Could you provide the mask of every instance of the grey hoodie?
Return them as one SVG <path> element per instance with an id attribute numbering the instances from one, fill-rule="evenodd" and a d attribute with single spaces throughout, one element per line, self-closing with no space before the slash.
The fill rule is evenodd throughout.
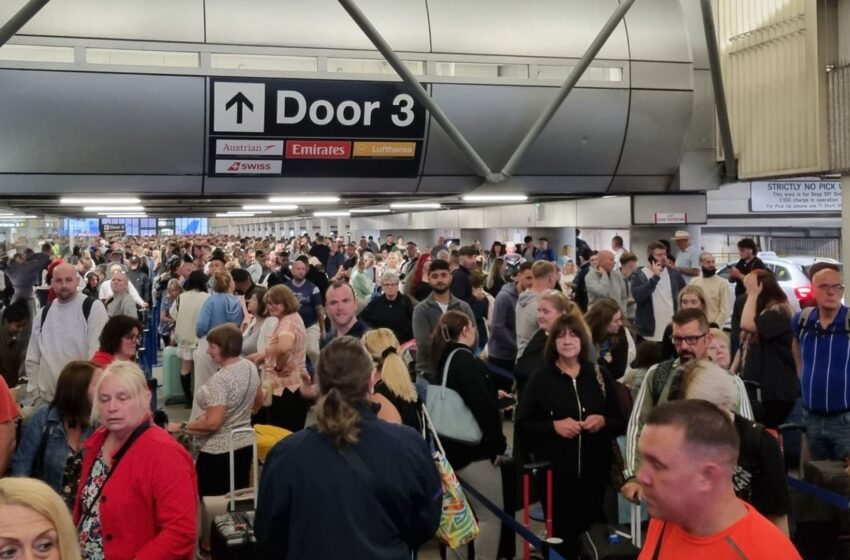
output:
<path id="1" fill-rule="evenodd" d="M 495 299 L 490 332 L 490 338 L 488 342 L 488 355 L 494 359 L 515 361 L 517 356 L 516 329 L 516 307 L 519 295 L 514 282 L 508 282 L 502 288 Z"/>
<path id="2" fill-rule="evenodd" d="M 516 327 L 517 349 L 517 357 L 522 356 L 526 346 L 539 328 L 537 320 L 537 311 L 540 295 L 530 290 L 525 290 L 519 297 L 516 306 Z"/>

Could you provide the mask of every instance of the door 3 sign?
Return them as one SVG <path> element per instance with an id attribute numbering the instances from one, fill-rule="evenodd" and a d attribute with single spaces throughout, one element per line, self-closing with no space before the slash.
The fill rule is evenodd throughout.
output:
<path id="1" fill-rule="evenodd" d="M 414 98 L 409 88 L 403 83 L 276 79 L 241 79 L 211 78 L 209 169 L 211 175 L 240 175 L 391 177 L 416 176 L 419 170 L 425 126 L 426 111 Z M 271 157 L 277 165 L 250 165 L 253 158 L 268 162 Z M 244 158 L 235 166 L 234 155 Z M 273 144 L 271 151 L 265 149 Z"/>

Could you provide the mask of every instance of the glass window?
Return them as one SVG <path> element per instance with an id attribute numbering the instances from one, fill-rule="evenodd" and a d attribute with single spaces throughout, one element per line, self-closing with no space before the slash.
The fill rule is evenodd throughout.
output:
<path id="1" fill-rule="evenodd" d="M 212 68 L 243 70 L 299 71 L 304 72 L 316 72 L 318 67 L 317 57 L 271 55 L 233 54 L 213 53 L 210 58 L 210 64 Z"/>
<path id="2" fill-rule="evenodd" d="M 395 71 L 386 60 L 368 59 L 327 58 L 327 72 L 370 74 L 396 75 Z M 425 63 L 421 61 L 403 61 L 406 67 L 415 75 L 420 75 L 424 74 Z"/>
<path id="3" fill-rule="evenodd" d="M 188 67 L 195 68 L 199 66 L 199 52 L 131 50 L 127 49 L 112 49 L 86 48 L 86 63 L 93 64 L 128 65 L 141 66 Z"/>
<path id="4" fill-rule="evenodd" d="M 0 60 L 28 62 L 49 62 L 74 63 L 74 47 L 61 47 L 26 45 L 12 45 L 6 44 L 0 48 Z"/>
<path id="5" fill-rule="evenodd" d="M 203 217 L 185 217 L 181 218 L 175 218 L 175 235 L 189 235 L 208 234 L 208 218 Z"/>
<path id="6" fill-rule="evenodd" d="M 773 271 L 775 275 L 777 281 L 787 281 L 792 279 L 790 271 L 786 267 L 775 265 Z"/>
<path id="7" fill-rule="evenodd" d="M 442 62 L 438 62 L 436 66 L 438 76 L 457 77 L 494 78 L 528 79 L 529 75 L 528 65 L 522 64 L 478 63 Z"/>
<path id="8" fill-rule="evenodd" d="M 590 66 L 580 80 L 584 81 L 605 82 L 622 82 L 623 78 L 624 72 L 622 67 L 614 67 Z M 569 75 L 575 69 L 575 65 L 538 65 L 536 68 L 536 78 L 543 80 L 557 80 L 562 81 L 566 79 Z"/>

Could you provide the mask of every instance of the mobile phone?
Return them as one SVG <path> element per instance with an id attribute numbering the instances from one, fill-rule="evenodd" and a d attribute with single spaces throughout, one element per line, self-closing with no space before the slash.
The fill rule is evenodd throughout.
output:
<path id="1" fill-rule="evenodd" d="M 504 409 L 516 406 L 517 400 L 515 396 L 511 395 L 511 396 L 499 398 L 498 400 L 499 410 Z"/>
<path id="2" fill-rule="evenodd" d="M 649 255 L 648 260 L 648 261 L 650 264 L 654 264 L 657 262 L 653 255 Z"/>

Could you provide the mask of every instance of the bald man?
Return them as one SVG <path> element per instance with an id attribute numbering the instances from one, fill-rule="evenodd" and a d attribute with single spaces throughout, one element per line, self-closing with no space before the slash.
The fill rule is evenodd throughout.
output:
<path id="1" fill-rule="evenodd" d="M 595 300 L 603 298 L 609 298 L 615 300 L 619 305 L 624 315 L 627 311 L 628 297 L 626 281 L 616 265 L 615 254 L 608 250 L 600 250 L 597 255 L 597 264 L 595 269 L 590 270 L 585 278 L 585 283 L 588 295 L 588 304 L 592 305 Z"/>
<path id="2" fill-rule="evenodd" d="M 28 392 L 34 406 L 52 402 L 59 374 L 68 362 L 75 360 L 89 360 L 98 349 L 100 334 L 108 319 L 106 309 L 100 301 L 82 295 L 79 289 L 79 278 L 74 266 L 62 263 L 53 270 L 51 286 L 56 294 L 56 300 L 35 315 L 26 358 L 26 369 L 29 379 Z"/>

